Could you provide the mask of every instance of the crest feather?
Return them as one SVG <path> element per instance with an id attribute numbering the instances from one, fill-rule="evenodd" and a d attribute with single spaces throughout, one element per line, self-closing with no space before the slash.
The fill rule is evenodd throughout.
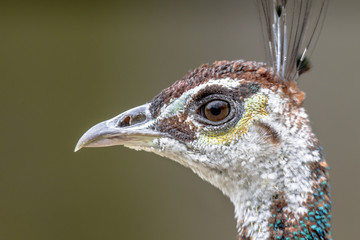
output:
<path id="1" fill-rule="evenodd" d="M 310 65 L 308 59 L 309 56 L 315 46 L 321 30 L 325 17 L 326 10 L 328 2 L 327 0 L 257 0 L 261 23 L 263 30 L 266 51 L 267 53 L 268 63 L 280 77 L 287 81 L 294 80 L 301 74 L 309 69 Z"/>

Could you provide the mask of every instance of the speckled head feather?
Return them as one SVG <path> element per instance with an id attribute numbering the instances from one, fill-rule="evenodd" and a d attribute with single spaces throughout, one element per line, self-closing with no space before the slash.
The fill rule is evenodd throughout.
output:
<path id="1" fill-rule="evenodd" d="M 292 81 L 283 81 L 283 79 L 274 73 L 273 69 L 269 69 L 265 64 L 260 62 L 238 60 L 236 61 L 217 61 L 212 64 L 204 64 L 185 75 L 181 80 L 177 81 L 171 86 L 165 89 L 151 101 L 150 111 L 153 117 L 157 116 L 161 107 L 169 103 L 173 99 L 180 97 L 184 92 L 199 85 L 207 82 L 212 79 L 223 79 L 227 78 L 238 79 L 246 79 L 249 83 L 274 90 L 282 88 L 284 93 L 291 97 L 296 103 L 301 104 L 304 99 L 304 93 L 298 89 L 297 84 Z M 242 92 L 243 97 L 248 93 Z M 254 87 L 253 89 L 250 91 L 254 91 Z"/>
<path id="2" fill-rule="evenodd" d="M 145 150 L 171 159 L 192 170 L 203 179 L 221 190 L 234 203 L 239 239 L 331 239 L 330 222 L 330 214 L 331 202 L 329 197 L 328 168 L 317 140 L 312 131 L 308 117 L 303 107 L 304 93 L 298 89 L 295 79 L 286 78 L 278 72 L 279 68 L 268 68 L 265 64 L 249 61 L 238 60 L 236 61 L 217 61 L 212 64 L 200 66 L 163 91 L 147 104 L 131 109 L 109 120 L 99 123 L 87 131 L 81 138 L 76 147 L 76 151 L 83 147 L 97 147 L 121 145 L 138 150 Z M 276 16 L 280 17 L 286 10 L 285 6 L 288 1 L 277 1 L 269 2 L 285 5 L 275 11 Z"/>

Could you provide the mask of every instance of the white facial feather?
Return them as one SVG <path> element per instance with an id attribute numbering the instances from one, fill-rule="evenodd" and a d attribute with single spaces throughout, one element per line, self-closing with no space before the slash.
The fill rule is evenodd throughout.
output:
<path id="1" fill-rule="evenodd" d="M 234 79 L 228 78 L 224 78 L 226 79 L 218 79 L 214 80 L 214 79 L 210 80 L 206 83 L 189 90 L 182 94 L 179 98 L 175 99 L 171 99 L 169 104 L 168 105 L 164 105 L 161 110 L 161 114 L 159 117 L 159 119 L 177 115 L 178 112 L 185 108 L 185 107 L 190 100 L 191 100 L 192 96 L 201 90 L 207 87 L 215 85 L 220 85 L 229 88 L 236 88 L 240 86 L 241 82 L 241 80 Z"/>

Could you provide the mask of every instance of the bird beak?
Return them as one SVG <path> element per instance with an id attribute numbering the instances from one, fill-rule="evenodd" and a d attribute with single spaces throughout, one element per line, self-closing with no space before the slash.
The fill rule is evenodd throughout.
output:
<path id="1" fill-rule="evenodd" d="M 75 148 L 75 152 L 85 147 L 101 147 L 117 145 L 124 145 L 130 147 L 151 147 L 154 139 L 164 136 L 164 134 L 161 134 L 152 128 L 154 121 L 149 110 L 149 103 L 141 106 L 131 109 L 113 118 L 97 124 L 89 129 L 79 140 Z"/>

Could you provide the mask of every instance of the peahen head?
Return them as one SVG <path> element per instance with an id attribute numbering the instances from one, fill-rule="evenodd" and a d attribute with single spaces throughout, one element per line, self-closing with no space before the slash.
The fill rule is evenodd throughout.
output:
<path id="1" fill-rule="evenodd" d="M 191 169 L 202 178 L 220 189 L 234 203 L 239 235 L 239 239 L 314 239 L 331 239 L 330 212 L 331 204 L 328 191 L 328 166 L 323 158 L 321 149 L 315 136 L 312 132 L 308 118 L 302 106 L 305 94 L 299 90 L 295 81 L 299 75 L 308 69 L 308 56 L 320 31 L 326 10 L 327 0 L 298 0 L 294 1 L 264 0 L 257 0 L 263 30 L 269 65 L 254 62 L 236 61 L 221 61 L 199 67 L 163 91 L 150 102 L 125 112 L 111 119 L 95 125 L 82 136 L 77 145 L 75 150 L 85 147 L 97 147 L 119 145 L 155 153 L 169 158 Z"/>
<path id="2" fill-rule="evenodd" d="M 297 136 L 292 131 L 298 132 L 307 123 L 306 118 L 300 120 L 295 112 L 303 111 L 300 106 L 304 94 L 297 90 L 296 85 L 288 86 L 284 81 L 280 81 L 264 64 L 239 60 L 230 62 L 226 61 L 215 62 L 211 65 L 204 65 L 187 74 L 184 78 L 163 91 L 150 102 L 127 111 L 111 119 L 98 124 L 85 133 L 76 146 L 76 150 L 85 147 L 99 147 L 115 145 L 122 145 L 131 148 L 149 151 L 172 159 L 189 168 L 230 196 L 240 188 L 246 188 L 253 178 L 263 178 L 272 183 L 270 176 L 274 176 L 274 180 L 278 179 L 274 174 L 274 169 L 269 169 L 269 176 L 264 175 L 265 171 L 262 159 L 268 159 L 279 155 L 283 147 L 290 144 L 289 139 Z"/>
<path id="3" fill-rule="evenodd" d="M 330 206 L 330 201 L 327 195 L 327 166 L 322 157 L 318 142 L 311 130 L 307 116 L 302 106 L 304 95 L 298 88 L 294 81 L 285 81 L 262 63 L 240 61 L 221 61 L 208 65 L 204 65 L 187 74 L 184 78 L 163 91 L 150 102 L 127 111 L 109 120 L 99 123 L 87 131 L 81 138 L 76 147 L 76 151 L 84 147 L 98 147 L 121 145 L 138 150 L 145 150 L 171 159 L 191 169 L 202 178 L 220 189 L 234 203 L 240 238 L 245 239 L 252 236 L 256 239 L 276 239 L 276 237 L 313 236 L 329 236 L 328 214 Z"/>

